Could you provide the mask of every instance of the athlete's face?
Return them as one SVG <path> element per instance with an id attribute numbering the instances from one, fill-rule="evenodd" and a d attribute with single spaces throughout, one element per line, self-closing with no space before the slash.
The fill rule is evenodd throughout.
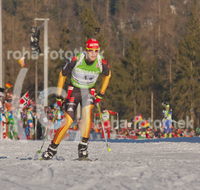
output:
<path id="1" fill-rule="evenodd" d="M 95 61 L 95 59 L 96 59 L 98 54 L 98 50 L 87 50 L 87 57 L 88 61 L 93 62 L 91 61 Z"/>

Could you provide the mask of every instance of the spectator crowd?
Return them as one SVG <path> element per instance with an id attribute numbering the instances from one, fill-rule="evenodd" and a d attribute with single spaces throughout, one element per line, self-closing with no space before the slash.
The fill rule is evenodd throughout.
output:
<path id="1" fill-rule="evenodd" d="M 7 90 L 0 90 L 0 126 L 2 130 L 0 130 L 3 134 L 3 138 L 18 139 L 32 139 L 30 140 L 39 139 L 44 139 L 48 131 L 49 126 L 44 124 L 45 122 L 50 121 L 53 122 L 54 133 L 62 124 L 62 119 L 64 116 L 63 112 L 55 103 L 52 107 L 48 106 L 44 107 L 41 105 L 35 103 L 33 99 L 29 99 L 29 103 L 25 106 L 19 103 L 19 97 L 14 97 L 12 93 Z M 112 134 L 131 136 L 136 136 L 139 138 L 146 138 L 150 139 L 159 138 L 165 138 L 165 133 L 163 128 L 154 129 L 147 127 L 136 129 L 125 127 L 127 128 L 116 129 L 113 127 L 109 127 L 109 131 L 107 127 L 105 130 Z M 196 130 L 180 129 L 176 129 L 172 127 L 171 138 L 184 137 L 192 137 L 200 135 L 200 129 L 198 126 Z M 92 122 L 91 127 L 91 132 L 103 133 L 102 129 L 101 124 L 95 124 L 95 122 Z M 71 127 L 72 130 L 79 130 L 81 123 L 81 118 L 77 119 L 77 117 Z M 40 122 L 42 118 L 44 122 Z M 15 102 L 15 104 L 12 103 Z"/>

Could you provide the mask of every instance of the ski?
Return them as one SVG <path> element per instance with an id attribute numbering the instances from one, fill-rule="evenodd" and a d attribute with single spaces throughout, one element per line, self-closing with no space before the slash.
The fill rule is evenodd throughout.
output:
<path id="1" fill-rule="evenodd" d="M 55 158 L 55 160 L 62 161 L 66 161 L 64 160 L 66 159 L 61 156 L 57 156 L 57 155 L 53 158 Z"/>
<path id="2" fill-rule="evenodd" d="M 66 159 L 61 156 L 57 156 L 57 155 L 51 159 L 48 159 L 51 160 L 64 161 L 66 161 L 64 160 Z M 37 159 L 41 161 L 45 159 L 41 158 L 39 159 Z M 48 161 L 48 160 L 47 160 L 47 161 Z"/>
<path id="3" fill-rule="evenodd" d="M 33 157 L 22 158 L 16 157 L 16 159 L 25 160 L 31 160 L 38 161 L 38 160 L 40 161 L 45 160 L 41 157 L 42 158 L 34 158 L 36 157 L 32 158 Z M 48 160 L 51 160 L 64 161 L 66 161 L 64 160 L 66 159 L 61 156 L 56 156 L 51 159 Z"/>
<path id="4" fill-rule="evenodd" d="M 95 158 L 94 160 L 88 158 L 82 157 L 84 158 L 78 158 L 73 160 L 76 161 L 97 161 L 98 159 L 99 158 Z"/>
<path id="5" fill-rule="evenodd" d="M 7 159 L 7 157 L 0 157 L 0 159 Z"/>

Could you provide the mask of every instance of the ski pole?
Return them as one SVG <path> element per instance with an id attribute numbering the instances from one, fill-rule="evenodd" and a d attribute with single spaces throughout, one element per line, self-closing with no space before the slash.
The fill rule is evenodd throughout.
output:
<path id="1" fill-rule="evenodd" d="M 104 135 L 105 138 L 105 142 L 107 147 L 107 151 L 110 152 L 111 150 L 112 149 L 108 147 L 107 138 L 106 136 L 104 127 L 101 113 L 100 107 L 98 103 L 96 104 L 98 109 L 101 122 Z"/>
<path id="2" fill-rule="evenodd" d="M 36 152 L 40 154 L 45 142 L 46 138 L 48 134 L 48 132 L 47 132 L 44 139 L 41 147 L 40 150 L 39 150 Z M 55 120 L 57 115 L 58 109 L 57 109 L 54 116 L 52 120 L 53 123 L 54 121 Z M 48 129 L 47 128 L 47 130 L 48 130 Z"/>

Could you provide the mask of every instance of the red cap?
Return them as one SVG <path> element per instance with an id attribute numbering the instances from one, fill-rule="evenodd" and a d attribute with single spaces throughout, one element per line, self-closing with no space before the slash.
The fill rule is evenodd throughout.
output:
<path id="1" fill-rule="evenodd" d="M 86 49 L 90 49 L 99 50 L 100 49 L 99 46 L 99 42 L 95 39 L 89 39 L 86 44 Z"/>

